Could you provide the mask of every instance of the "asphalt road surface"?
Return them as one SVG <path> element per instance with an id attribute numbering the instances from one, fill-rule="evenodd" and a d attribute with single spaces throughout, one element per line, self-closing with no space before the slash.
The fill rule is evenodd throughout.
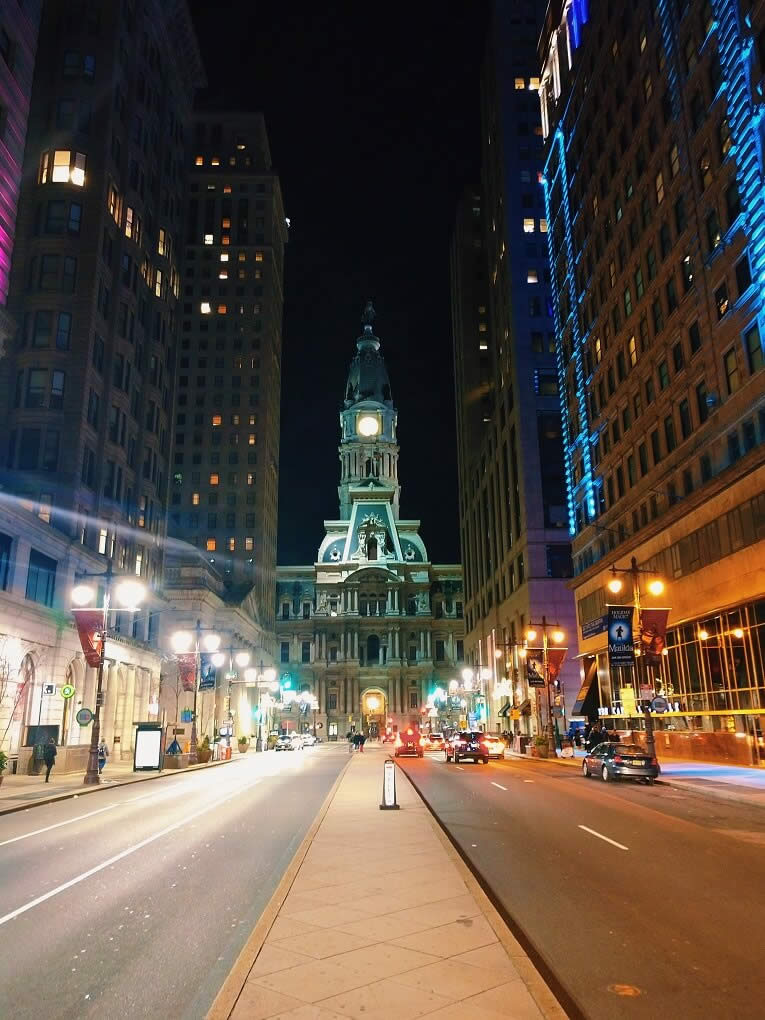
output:
<path id="1" fill-rule="evenodd" d="M 595 1020 L 642 1020 L 752 1017 L 765 1015 L 765 953 L 761 922 L 765 914 L 765 811 L 729 802 L 713 801 L 675 788 L 586 779 L 576 770 L 549 763 L 514 760 L 487 764 L 445 764 L 442 754 L 398 761 L 536 954 L 585 1017 Z"/>
<path id="2" fill-rule="evenodd" d="M 165 1017 L 197 1019 L 204 1016 L 348 756 L 344 745 L 325 745 L 301 751 L 241 756 L 225 766 L 101 792 L 0 817 L 0 1017 L 16 1020 L 81 1020 L 88 1017 Z"/>

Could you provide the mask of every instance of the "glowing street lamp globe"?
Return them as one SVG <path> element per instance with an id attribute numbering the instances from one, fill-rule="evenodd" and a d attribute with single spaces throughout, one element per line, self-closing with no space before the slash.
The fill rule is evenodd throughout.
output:
<path id="1" fill-rule="evenodd" d="M 553 642 L 559 644 L 563 642 L 565 635 L 563 631 L 559 630 L 554 630 L 551 635 Z"/>
<path id="2" fill-rule="evenodd" d="M 617 594 L 621 591 L 623 587 L 623 583 L 621 579 L 617 577 L 612 577 L 608 582 L 608 588 L 613 594 Z"/>
<path id="3" fill-rule="evenodd" d="M 87 606 L 93 599 L 95 595 L 95 591 L 91 585 L 83 584 L 79 584 L 74 587 L 71 592 L 71 598 L 73 603 L 80 607 Z"/>
<path id="4" fill-rule="evenodd" d="M 203 640 L 203 644 L 207 652 L 213 653 L 217 652 L 220 646 L 221 640 L 220 635 L 213 633 L 204 634 Z"/>
<path id="5" fill-rule="evenodd" d="M 250 659 L 250 653 L 246 651 L 239 651 L 235 656 L 235 661 L 236 665 L 242 668 L 247 667 L 249 663 Z"/>
<path id="6" fill-rule="evenodd" d="M 473 677 L 473 672 L 471 668 L 466 668 L 462 670 L 462 678 L 464 682 L 472 681 Z"/>
<path id="7" fill-rule="evenodd" d="M 459 684 L 457 680 L 454 679 L 449 682 L 449 688 L 450 692 L 454 692 L 458 690 Z"/>
<path id="8" fill-rule="evenodd" d="M 171 645 L 175 654 L 185 654 L 189 652 L 194 642 L 194 637 L 191 631 L 181 630 L 173 633 L 171 637 Z"/>
<path id="9" fill-rule="evenodd" d="M 220 668 L 224 664 L 225 660 L 225 654 L 221 652 L 216 652 L 211 658 L 212 663 L 216 668 Z"/>
<path id="10" fill-rule="evenodd" d="M 526 636 L 528 641 L 534 641 L 537 636 L 537 632 L 533 629 L 528 629 Z"/>
<path id="11" fill-rule="evenodd" d="M 146 597 L 146 587 L 139 581 L 131 579 L 122 580 L 116 587 L 115 592 L 115 599 L 121 606 L 131 609 L 136 609 Z"/>
<path id="12" fill-rule="evenodd" d="M 664 582 L 659 579 L 655 579 L 648 583 L 648 589 L 651 594 L 655 596 L 661 595 L 664 590 Z"/>
<path id="13" fill-rule="evenodd" d="M 252 667 L 245 669 L 244 674 L 245 681 L 249 684 L 255 684 L 257 681 L 257 670 Z"/>
<path id="14" fill-rule="evenodd" d="M 277 677 L 277 671 L 272 667 L 270 667 L 265 669 L 262 675 L 263 680 L 270 685 L 276 681 Z"/>

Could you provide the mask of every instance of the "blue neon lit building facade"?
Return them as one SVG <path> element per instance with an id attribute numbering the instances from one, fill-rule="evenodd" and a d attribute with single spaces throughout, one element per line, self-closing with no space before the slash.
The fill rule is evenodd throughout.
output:
<path id="1" fill-rule="evenodd" d="M 611 565 L 636 560 L 668 582 L 663 604 L 671 606 L 668 653 L 651 681 L 679 700 L 678 728 L 726 731 L 752 756 L 765 755 L 761 729 L 765 723 L 765 655 L 757 635 L 765 584 L 765 385 L 765 174 L 763 168 L 763 97 L 765 93 L 765 5 L 744 0 L 645 0 L 621 4 L 550 0 L 539 45 L 540 96 L 545 152 L 545 193 L 563 417 L 568 500 L 584 684 L 579 707 L 621 710 L 625 679 L 609 675 L 600 620 L 611 597 L 606 588 Z M 713 710 L 731 712 L 723 719 L 709 715 Z"/>

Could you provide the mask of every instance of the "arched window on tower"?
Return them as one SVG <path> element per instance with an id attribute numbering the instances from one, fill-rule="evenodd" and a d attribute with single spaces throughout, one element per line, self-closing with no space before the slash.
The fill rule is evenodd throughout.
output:
<path id="1" fill-rule="evenodd" d="M 379 664 L 380 658 L 380 644 L 379 637 L 373 634 L 368 636 L 366 646 L 366 663 L 371 666 Z"/>
<path id="2" fill-rule="evenodd" d="M 370 537 L 367 543 L 367 559 L 376 561 L 378 557 L 378 546 L 376 538 Z"/>

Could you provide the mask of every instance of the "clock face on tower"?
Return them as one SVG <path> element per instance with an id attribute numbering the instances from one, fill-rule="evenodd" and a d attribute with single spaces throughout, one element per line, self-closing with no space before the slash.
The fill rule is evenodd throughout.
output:
<path id="1" fill-rule="evenodd" d="M 367 437 L 376 436 L 380 430 L 380 423 L 376 416 L 369 414 L 364 414 L 357 419 L 357 431 L 360 436 Z"/>

